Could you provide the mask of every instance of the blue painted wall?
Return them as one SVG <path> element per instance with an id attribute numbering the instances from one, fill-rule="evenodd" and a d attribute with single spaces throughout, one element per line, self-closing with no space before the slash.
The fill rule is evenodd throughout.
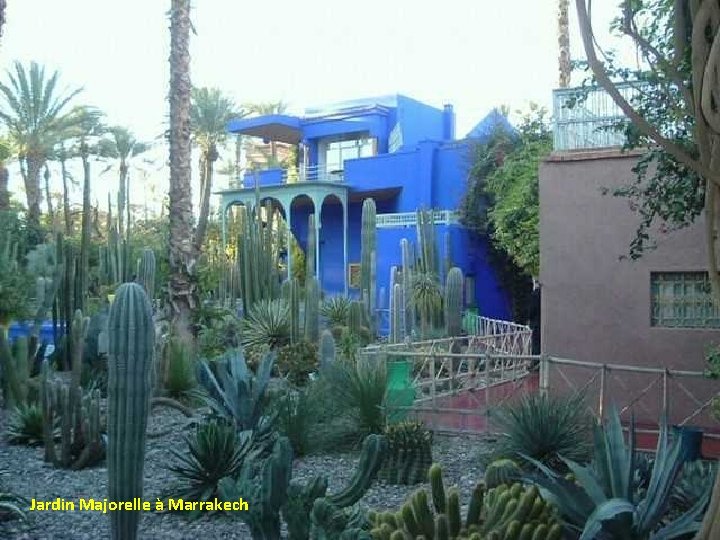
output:
<path id="1" fill-rule="evenodd" d="M 444 132 L 444 124 L 443 111 L 405 96 L 398 96 L 397 119 L 401 127 L 403 142 L 403 148 L 407 149 L 411 149 L 418 143 L 423 140 L 442 140 Z"/>

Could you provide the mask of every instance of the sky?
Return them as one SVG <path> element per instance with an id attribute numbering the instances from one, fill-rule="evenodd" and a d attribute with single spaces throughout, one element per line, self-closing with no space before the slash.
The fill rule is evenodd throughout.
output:
<path id="1" fill-rule="evenodd" d="M 464 135 L 493 107 L 505 104 L 515 111 L 534 101 L 551 108 L 552 92 L 557 80 L 556 0 L 506 0 L 502 2 L 471 0 L 365 0 L 359 3 L 336 0 L 272 1 L 194 0 L 191 17 L 197 35 L 191 35 L 191 79 L 194 86 L 216 86 L 239 103 L 282 100 L 298 113 L 306 106 L 370 96 L 401 93 L 436 106 L 454 104 L 458 136 Z M 84 87 L 78 103 L 97 106 L 107 114 L 107 122 L 127 126 L 142 140 L 157 140 L 166 129 L 169 43 L 168 0 L 63 0 L 8 0 L 7 22 L 0 45 L 0 78 L 14 60 L 41 62 L 49 70 L 57 69 L 66 88 Z M 152 157 L 157 161 L 143 184 L 154 186 L 156 194 L 167 190 L 166 150 L 160 141 Z M 106 200 L 112 181 L 96 182 L 94 198 Z M 604 22 L 614 2 L 605 2 L 598 20 Z M 573 28 L 572 54 L 579 54 L 580 43 Z"/>

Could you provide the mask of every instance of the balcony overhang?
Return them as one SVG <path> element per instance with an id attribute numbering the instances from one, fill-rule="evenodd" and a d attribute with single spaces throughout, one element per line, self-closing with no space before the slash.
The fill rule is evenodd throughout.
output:
<path id="1" fill-rule="evenodd" d="M 240 134 L 262 138 L 263 140 L 293 144 L 299 143 L 302 139 L 301 123 L 300 118 L 286 115 L 264 115 L 256 117 L 237 119 L 232 120 L 227 124 L 227 130 L 232 133 Z"/>

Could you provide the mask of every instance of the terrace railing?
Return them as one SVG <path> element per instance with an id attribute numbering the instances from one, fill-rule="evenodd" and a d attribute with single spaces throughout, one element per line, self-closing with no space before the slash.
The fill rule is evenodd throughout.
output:
<path id="1" fill-rule="evenodd" d="M 382 228 L 414 227 L 417 223 L 417 212 L 406 212 L 404 213 L 392 213 L 378 214 L 376 217 L 376 228 Z M 437 210 L 433 212 L 434 224 L 442 224 L 446 225 L 459 223 L 459 212 L 451 210 Z"/>
<path id="2" fill-rule="evenodd" d="M 306 182 L 331 182 L 338 183 L 344 181 L 344 174 L 343 170 L 332 170 L 323 165 L 315 165 L 313 166 L 305 166 L 298 168 L 293 168 L 285 169 L 283 173 L 283 183 Z"/>
<path id="3" fill-rule="evenodd" d="M 599 87 L 589 88 L 558 89 L 553 91 L 554 149 L 558 151 L 576 150 L 622 146 L 625 141 L 624 133 L 608 128 L 626 121 L 626 117 L 605 90 Z M 628 101 L 639 93 L 638 83 L 625 83 L 618 86 L 621 93 Z"/>

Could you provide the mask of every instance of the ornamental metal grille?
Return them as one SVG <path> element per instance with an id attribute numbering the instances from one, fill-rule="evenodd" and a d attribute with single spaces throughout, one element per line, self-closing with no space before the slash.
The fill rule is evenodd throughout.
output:
<path id="1" fill-rule="evenodd" d="M 711 287 L 707 272 L 652 272 L 651 277 L 651 325 L 657 327 L 694 328 L 720 328 L 720 311 L 712 300 Z"/>

